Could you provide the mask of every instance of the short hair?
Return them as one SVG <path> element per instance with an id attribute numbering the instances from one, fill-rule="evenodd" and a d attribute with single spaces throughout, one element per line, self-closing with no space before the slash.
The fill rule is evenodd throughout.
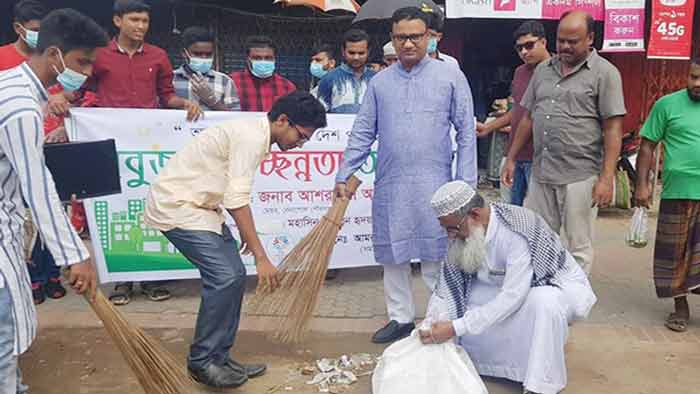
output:
<path id="1" fill-rule="evenodd" d="M 313 49 L 313 55 L 320 53 L 326 53 L 329 58 L 330 59 L 335 59 L 335 48 L 333 45 L 329 44 L 321 44 Z"/>
<path id="2" fill-rule="evenodd" d="M 14 7 L 13 11 L 14 21 L 23 24 L 30 21 L 35 20 L 41 20 L 47 15 L 47 11 L 43 4 L 36 0 L 24 0 L 17 3 Z"/>
<path id="3" fill-rule="evenodd" d="M 344 33 L 343 38 L 342 47 L 345 48 L 347 43 L 355 43 L 365 41 L 369 44 L 370 38 L 368 34 L 364 30 L 358 29 L 350 29 Z"/>
<path id="4" fill-rule="evenodd" d="M 193 26 L 186 28 L 182 34 L 182 40 L 184 48 L 188 48 L 195 43 L 200 42 L 214 42 L 214 36 L 212 32 L 208 29 L 204 27 L 198 26 Z"/>
<path id="5" fill-rule="evenodd" d="M 74 49 L 85 49 L 90 50 L 100 47 L 106 46 L 109 40 L 107 33 L 91 18 L 73 9 L 66 8 L 52 11 L 42 20 L 37 48 L 39 52 L 43 52 L 48 48 L 52 46 L 58 47 L 64 55 Z"/>
<path id="6" fill-rule="evenodd" d="M 308 92 L 298 90 L 277 99 L 268 113 L 268 120 L 275 121 L 280 115 L 285 114 L 289 119 L 291 123 L 305 127 L 309 127 L 315 130 L 327 126 L 326 113 L 324 106 L 314 97 Z"/>
<path id="7" fill-rule="evenodd" d="M 595 21 L 593 17 L 592 17 L 590 13 L 584 12 L 586 20 L 587 34 L 594 34 L 595 25 Z M 575 12 L 583 12 L 581 11 L 574 10 L 570 10 L 563 13 L 560 19 L 560 22 L 572 13 Z"/>
<path id="8" fill-rule="evenodd" d="M 246 39 L 245 44 L 246 54 L 249 55 L 251 49 L 256 48 L 268 48 L 272 49 L 276 54 L 277 48 L 271 38 L 267 36 L 251 36 Z"/>
<path id="9" fill-rule="evenodd" d="M 517 28 L 513 34 L 513 39 L 516 40 L 523 36 L 530 35 L 540 38 L 546 38 L 546 32 L 544 26 L 540 21 L 530 20 L 523 23 Z"/>
<path id="10" fill-rule="evenodd" d="M 116 0 L 114 4 L 113 13 L 116 16 L 122 16 L 129 13 L 138 13 L 145 12 L 150 14 L 151 10 L 150 6 L 144 2 L 139 0 Z"/>
<path id="11" fill-rule="evenodd" d="M 461 218 L 467 215 L 474 209 L 481 208 L 485 208 L 485 201 L 483 197 L 477 192 L 469 201 L 469 202 L 460 208 L 459 207 L 458 213 Z"/>
<path id="12" fill-rule="evenodd" d="M 422 20 L 426 26 L 426 27 L 430 27 L 431 22 L 430 20 L 431 18 L 427 14 L 417 7 L 405 7 L 399 9 L 394 12 L 391 18 L 391 23 L 393 25 L 405 20 Z"/>
<path id="13" fill-rule="evenodd" d="M 434 7 L 436 8 L 428 9 L 427 11 L 423 11 L 428 15 L 430 21 L 428 25 L 428 29 L 434 30 L 438 32 L 442 32 L 444 28 L 445 21 L 444 14 L 439 6 Z"/>

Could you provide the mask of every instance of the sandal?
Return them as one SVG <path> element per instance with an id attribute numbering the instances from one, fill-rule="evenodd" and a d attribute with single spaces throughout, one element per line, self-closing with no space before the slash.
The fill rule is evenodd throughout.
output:
<path id="1" fill-rule="evenodd" d="M 60 299 L 66 295 L 66 290 L 61 283 L 60 278 L 50 278 L 48 282 L 46 283 L 45 287 L 45 291 L 48 296 L 53 299 Z"/>
<path id="2" fill-rule="evenodd" d="M 670 313 L 668 317 L 665 322 L 665 326 L 669 329 L 675 332 L 684 332 L 687 330 L 688 318 L 678 316 L 674 313 Z"/>
<path id="3" fill-rule="evenodd" d="M 109 296 L 109 299 L 112 303 L 114 305 L 120 306 L 128 304 L 130 302 L 130 298 L 133 291 L 133 283 L 118 283 L 115 287 Z"/>
<path id="4" fill-rule="evenodd" d="M 42 285 L 38 283 L 32 283 L 32 291 L 33 301 L 35 305 L 38 305 L 43 303 L 46 299 L 46 295 L 44 291 L 44 289 Z"/>
<path id="5" fill-rule="evenodd" d="M 161 283 L 155 282 L 157 283 L 147 282 L 141 282 L 141 289 L 142 293 L 149 297 L 150 301 L 163 301 L 171 298 L 171 294 L 168 289 L 164 287 Z"/>

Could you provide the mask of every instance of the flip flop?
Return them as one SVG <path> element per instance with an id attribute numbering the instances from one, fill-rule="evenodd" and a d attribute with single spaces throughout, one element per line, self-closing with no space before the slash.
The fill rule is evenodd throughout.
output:
<path id="1" fill-rule="evenodd" d="M 141 287 L 142 293 L 149 297 L 150 300 L 155 301 L 163 301 L 171 298 L 171 294 L 169 290 L 163 286 L 159 284 L 153 284 L 141 283 Z"/>
<path id="2" fill-rule="evenodd" d="M 687 330 L 688 318 L 684 318 L 678 317 L 675 313 L 671 313 L 668 317 L 665 322 L 665 326 L 670 330 L 677 332 L 684 332 Z"/>
<path id="3" fill-rule="evenodd" d="M 130 297 L 132 293 L 133 289 L 132 284 L 117 284 L 114 289 L 109 296 L 109 300 L 115 305 L 120 306 L 128 304 L 130 301 Z"/>
<path id="4" fill-rule="evenodd" d="M 66 295 L 66 289 L 63 287 L 59 278 L 50 278 L 45 285 L 45 291 L 48 296 L 53 299 L 60 299 Z"/>

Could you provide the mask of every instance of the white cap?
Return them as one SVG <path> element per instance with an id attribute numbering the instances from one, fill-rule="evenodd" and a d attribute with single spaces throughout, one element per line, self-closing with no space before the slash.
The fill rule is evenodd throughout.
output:
<path id="1" fill-rule="evenodd" d="M 440 187 L 434 194 L 431 200 L 431 205 L 438 217 L 443 217 L 452 214 L 469 203 L 476 194 L 476 192 L 470 185 L 463 181 L 459 180 L 447 183 Z"/>
<path id="2" fill-rule="evenodd" d="M 383 55 L 386 56 L 397 55 L 397 54 L 392 42 L 390 41 L 383 46 Z"/>

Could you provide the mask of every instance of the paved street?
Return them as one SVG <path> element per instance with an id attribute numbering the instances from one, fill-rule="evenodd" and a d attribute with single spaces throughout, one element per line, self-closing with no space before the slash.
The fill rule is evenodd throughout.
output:
<path id="1" fill-rule="evenodd" d="M 625 213 L 604 211 L 597 223 L 596 244 L 597 258 L 592 274 L 592 282 L 599 299 L 589 320 L 573 325 L 567 351 L 570 384 L 565 393 L 633 393 L 638 394 L 695 392 L 700 385 L 700 377 L 696 367 L 700 362 L 700 298 L 691 298 L 691 319 L 688 332 L 681 334 L 670 332 L 662 324 L 672 305 L 672 301 L 656 299 L 651 281 L 651 246 L 644 249 L 629 248 L 623 243 L 630 217 Z M 244 360 L 267 360 L 271 366 L 270 374 L 233 392 L 248 393 L 275 392 L 275 387 L 281 385 L 295 392 L 312 393 L 317 389 L 293 378 L 295 366 L 322 357 L 337 357 L 343 354 L 365 352 L 380 354 L 383 348 L 369 343 L 371 333 L 386 322 L 380 269 L 375 267 L 340 271 L 339 277 L 325 285 L 312 327 L 314 334 L 306 343 L 296 347 L 283 347 L 268 341 L 262 334 L 273 316 L 248 315 L 244 317 L 235 353 Z M 37 393 L 74 393 L 141 392 L 103 330 L 82 299 L 72 295 L 62 300 L 49 300 L 38 308 L 41 328 L 37 342 L 22 361 L 28 383 L 35 385 Z M 172 284 L 174 299 L 160 303 L 149 302 L 140 294 L 122 309 L 130 319 L 164 341 L 171 350 L 184 358 L 198 306 L 198 281 L 183 281 Z M 488 380 L 490 393 L 519 393 L 521 389 L 517 384 Z M 419 276 L 414 276 L 414 291 L 423 314 L 428 294 Z M 370 393 L 369 378 L 365 376 L 347 392 Z M 251 277 L 248 296 L 254 288 L 255 282 Z"/>

